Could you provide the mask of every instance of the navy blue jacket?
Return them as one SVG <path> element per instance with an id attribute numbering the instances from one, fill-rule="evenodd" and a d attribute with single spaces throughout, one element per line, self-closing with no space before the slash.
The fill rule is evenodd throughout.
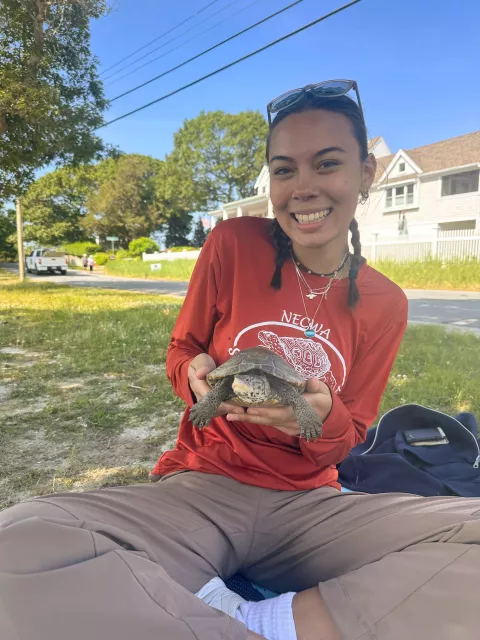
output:
<path id="1" fill-rule="evenodd" d="M 370 429 L 365 442 L 356 446 L 345 460 L 338 467 L 340 484 L 347 489 L 369 493 L 401 492 L 425 496 L 454 495 L 469 497 L 480 497 L 480 443 L 478 439 L 478 425 L 472 413 L 461 413 L 454 418 L 438 411 L 414 404 L 408 404 L 389 411 L 381 418 L 376 428 Z M 402 431 L 429 427 L 441 427 L 450 443 L 431 446 L 411 446 L 407 442 Z"/>

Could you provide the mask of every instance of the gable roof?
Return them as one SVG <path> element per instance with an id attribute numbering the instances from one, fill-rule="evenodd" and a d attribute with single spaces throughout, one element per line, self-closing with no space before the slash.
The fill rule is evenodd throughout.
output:
<path id="1" fill-rule="evenodd" d="M 420 147 L 404 151 L 422 170 L 425 173 L 466 165 L 477 162 L 480 163 L 480 130 L 472 133 L 463 135 Z M 377 159 L 377 170 L 374 182 L 378 182 L 381 177 L 389 166 L 396 154 L 392 154 L 383 158 Z M 402 180 L 413 176 L 417 174 L 411 174 L 408 176 L 402 176 Z M 395 181 L 389 179 L 389 183 Z"/>

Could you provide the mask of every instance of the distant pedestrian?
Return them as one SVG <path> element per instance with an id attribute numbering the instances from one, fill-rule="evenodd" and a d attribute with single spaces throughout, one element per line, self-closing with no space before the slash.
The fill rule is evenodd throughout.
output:
<path id="1" fill-rule="evenodd" d="M 95 261 L 92 255 L 91 254 L 88 258 L 88 266 L 91 273 L 93 270 L 94 264 L 95 266 Z"/>
<path id="2" fill-rule="evenodd" d="M 87 269 L 88 265 L 88 259 L 87 254 L 83 254 L 82 260 L 82 264 L 85 270 Z"/>

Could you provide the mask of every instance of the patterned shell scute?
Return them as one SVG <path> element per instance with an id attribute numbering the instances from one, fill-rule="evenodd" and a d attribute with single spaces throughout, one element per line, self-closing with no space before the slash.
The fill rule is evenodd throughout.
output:
<path id="1" fill-rule="evenodd" d="M 227 361 L 208 374 L 207 381 L 213 385 L 225 377 L 255 370 L 259 370 L 276 377 L 291 384 L 301 390 L 305 387 L 305 381 L 282 357 L 266 348 L 258 347 L 253 347 L 244 350 L 234 355 Z"/>

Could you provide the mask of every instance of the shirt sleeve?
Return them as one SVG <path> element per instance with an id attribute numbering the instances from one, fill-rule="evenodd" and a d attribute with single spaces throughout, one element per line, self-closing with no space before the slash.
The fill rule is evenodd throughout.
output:
<path id="1" fill-rule="evenodd" d="M 185 299 L 173 330 L 167 351 L 166 364 L 166 372 L 176 394 L 191 407 L 195 402 L 195 398 L 192 393 L 189 385 L 187 372 L 190 361 L 200 353 L 207 353 L 213 332 L 217 316 L 217 295 L 220 278 L 220 262 L 215 242 L 215 228 L 209 235 L 201 251 L 192 274 Z"/>
<path id="2" fill-rule="evenodd" d="M 300 447 L 303 454 L 310 462 L 322 467 L 339 464 L 350 452 L 355 445 L 365 440 L 367 429 L 371 426 L 377 415 L 382 397 L 407 325 L 406 312 L 395 315 L 397 321 L 389 326 L 376 340 L 362 346 L 358 351 L 343 391 L 339 395 L 332 393 L 333 403 L 330 414 L 324 422 L 322 437 L 310 442 L 300 438 Z M 398 323 L 398 318 L 404 316 L 404 320 Z"/>

